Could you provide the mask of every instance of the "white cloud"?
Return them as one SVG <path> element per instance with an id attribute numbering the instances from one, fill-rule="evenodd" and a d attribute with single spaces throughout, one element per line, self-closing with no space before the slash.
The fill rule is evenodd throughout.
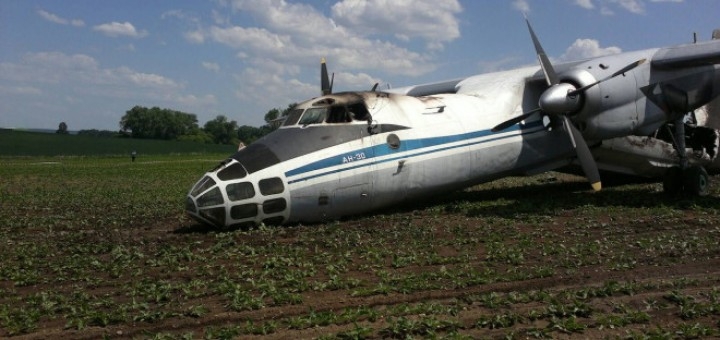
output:
<path id="1" fill-rule="evenodd" d="M 478 64 L 479 69 L 482 73 L 502 71 L 519 66 L 516 64 L 521 60 L 516 56 L 512 56 L 510 57 L 506 57 L 498 60 L 486 61 L 480 61 Z"/>
<path id="2" fill-rule="evenodd" d="M 135 71 L 126 67 L 122 67 L 115 70 L 114 74 L 120 82 L 124 82 L 125 80 L 129 80 L 131 84 L 140 87 L 163 89 L 170 89 L 181 88 L 182 86 L 173 80 L 157 74 L 145 73 Z"/>
<path id="3" fill-rule="evenodd" d="M 211 39 L 222 44 L 238 49 L 247 49 L 263 53 L 281 53 L 285 51 L 290 51 L 289 47 L 293 45 L 289 36 L 276 34 L 263 28 L 246 28 L 237 26 L 224 28 L 214 26 L 207 33 Z"/>
<path id="4" fill-rule="evenodd" d="M 0 86 L 0 93 L 8 94 L 13 95 L 38 95 L 42 94 L 42 90 L 38 88 L 30 86 Z"/>
<path id="5" fill-rule="evenodd" d="M 232 9 L 252 16 L 254 20 L 260 22 L 263 28 L 235 26 L 213 26 L 186 33 L 186 39 L 198 43 L 213 41 L 239 50 L 238 55 L 244 58 L 265 58 L 285 64 L 298 64 L 314 67 L 321 57 L 327 57 L 338 69 L 371 69 L 394 74 L 409 75 L 421 75 L 434 69 L 429 56 L 414 52 L 387 41 L 365 37 L 368 33 L 359 28 L 348 28 L 325 16 L 314 8 L 305 4 L 289 3 L 284 0 L 237 0 L 231 3 Z M 436 49 L 441 45 L 433 45 Z"/>
<path id="6" fill-rule="evenodd" d="M 643 14 L 645 11 L 645 6 L 642 0 L 612 0 L 612 2 L 617 3 L 619 6 L 628 11 L 635 14 Z"/>
<path id="7" fill-rule="evenodd" d="M 600 13 L 605 16 L 610 16 L 616 14 L 608 7 L 603 5 L 601 8 Z"/>
<path id="8" fill-rule="evenodd" d="M 203 61 L 201 64 L 203 68 L 214 72 L 218 72 L 220 71 L 220 67 L 217 63 L 211 62 L 207 62 Z"/>
<path id="9" fill-rule="evenodd" d="M 168 107 L 187 112 L 211 112 L 219 102 L 214 94 L 197 94 L 185 92 L 186 84 L 168 77 L 156 73 L 139 71 L 125 66 L 113 68 L 102 67 L 93 57 L 82 54 L 67 54 L 60 52 L 27 53 L 22 59 L 16 62 L 0 62 L 0 85 L 0 95 L 16 97 L 20 95 L 32 95 L 37 99 L 24 104 L 27 111 L 18 119 L 23 123 L 12 123 L 16 125 L 39 127 L 47 123 L 48 114 L 59 114 L 76 117 L 77 122 L 73 126 L 80 125 L 84 127 L 105 128 L 115 125 L 124 110 L 135 105 Z M 99 116 L 103 110 L 110 113 Z"/>
<path id="10" fill-rule="evenodd" d="M 186 40 L 192 43 L 200 44 L 204 43 L 205 39 L 204 34 L 201 30 L 197 30 L 195 31 L 185 32 L 184 36 Z"/>
<path id="11" fill-rule="evenodd" d="M 513 0 L 512 5 L 515 9 L 521 12 L 526 14 L 530 12 L 530 6 L 527 0 Z"/>
<path id="12" fill-rule="evenodd" d="M 614 46 L 602 48 L 597 40 L 591 39 L 577 39 L 565 52 L 558 60 L 565 61 L 577 60 L 620 53 L 623 51 L 618 47 Z"/>
<path id="13" fill-rule="evenodd" d="M 200 23 L 200 19 L 193 15 L 189 13 L 185 12 L 181 10 L 170 10 L 161 14 L 161 19 L 164 19 L 173 18 L 188 22 L 194 24 L 198 24 Z"/>
<path id="14" fill-rule="evenodd" d="M 85 25 L 83 21 L 79 19 L 74 19 L 70 20 L 60 17 L 55 14 L 46 11 L 41 9 L 37 10 L 37 12 L 41 17 L 50 22 L 63 25 L 67 25 L 69 24 L 77 27 L 81 27 Z"/>
<path id="15" fill-rule="evenodd" d="M 201 109 L 206 108 L 209 106 L 217 104 L 217 99 L 214 95 L 210 94 L 202 96 L 197 96 L 190 94 L 192 95 L 181 95 L 171 99 L 175 102 L 179 103 L 183 106 L 187 107 L 191 107 Z"/>
<path id="16" fill-rule="evenodd" d="M 335 73 L 335 91 L 344 89 L 353 90 L 370 90 L 375 83 L 382 84 L 383 82 L 382 80 L 369 75 L 365 73 L 358 73 L 356 74 L 343 72 Z M 319 83 L 319 77 L 318 80 Z"/>
<path id="17" fill-rule="evenodd" d="M 599 10 L 602 15 L 614 15 L 615 13 L 612 7 L 616 7 L 635 14 L 646 14 L 646 5 L 644 0 L 574 0 L 574 3 L 578 6 L 590 10 L 595 8 L 595 2 L 600 4 Z M 681 3 L 685 0 L 648 0 L 652 3 Z"/>
<path id="18" fill-rule="evenodd" d="M 574 0 L 575 4 L 583 8 L 588 9 L 594 9 L 595 7 L 591 0 Z"/>
<path id="19" fill-rule="evenodd" d="M 261 67 L 251 67 L 245 69 L 242 73 L 235 76 L 238 84 L 238 87 L 235 92 L 236 97 L 243 101 L 252 102 L 255 107 L 263 107 L 268 109 L 275 107 L 283 107 L 289 103 L 296 102 L 320 95 L 320 90 L 319 79 L 317 84 L 304 83 L 296 78 L 287 78 Z"/>
<path id="20" fill-rule="evenodd" d="M 400 0 L 395 1 L 379 0 L 344 0 L 332 6 L 333 22 L 344 26 L 356 32 L 368 35 L 373 34 L 394 34 L 399 40 L 407 41 L 417 37 L 426 41 L 429 49 L 441 49 L 444 43 L 460 38 L 459 21 L 456 15 L 462 11 L 461 5 L 455 0 L 424 0 L 420 1 Z"/>
<path id="21" fill-rule="evenodd" d="M 127 22 L 122 23 L 116 22 L 109 23 L 98 25 L 93 27 L 93 29 L 106 35 L 111 37 L 128 36 L 128 37 L 141 38 L 147 36 L 147 31 L 138 31 L 131 23 Z"/>

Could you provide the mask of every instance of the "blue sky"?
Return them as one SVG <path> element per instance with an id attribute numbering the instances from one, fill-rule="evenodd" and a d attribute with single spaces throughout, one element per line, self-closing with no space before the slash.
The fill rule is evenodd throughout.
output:
<path id="1" fill-rule="evenodd" d="M 335 91 L 369 89 L 378 81 L 381 89 L 461 77 L 537 63 L 522 13 L 529 18 L 544 47 L 553 60 L 566 60 L 691 42 L 694 31 L 700 40 L 708 40 L 713 29 L 720 28 L 720 2 L 713 0 L 411 0 L 234 0 L 184 1 L 176 0 L 74 1 L 38 0 L 18 1 L 0 0 L 0 128 L 55 128 L 64 120 L 70 130 L 93 129 L 118 130 L 120 117 L 135 105 L 160 107 L 196 114 L 201 126 L 221 113 L 241 125 L 260 126 L 266 111 L 319 95 L 319 60 L 325 56 L 335 77 Z"/>

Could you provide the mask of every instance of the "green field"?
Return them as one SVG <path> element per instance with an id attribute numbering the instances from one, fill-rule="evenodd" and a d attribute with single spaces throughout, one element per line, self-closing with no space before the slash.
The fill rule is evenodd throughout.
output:
<path id="1" fill-rule="evenodd" d="M 0 129 L 0 157 L 7 156 L 119 156 L 128 157 L 132 151 L 136 151 L 140 157 L 147 155 L 181 154 L 196 153 L 200 154 L 213 153 L 231 154 L 238 146 L 208 144 L 204 144 L 186 141 L 169 141 L 122 138 L 97 137 L 78 135 L 64 135 L 44 133 L 19 131 Z"/>
<path id="2" fill-rule="evenodd" d="M 77 338 L 220 339 L 248 337 L 350 339 L 375 338 L 449 338 L 456 339 L 594 338 L 647 339 L 706 338 L 720 335 L 720 191 L 714 185 L 711 196 L 700 199 L 666 198 L 657 183 L 613 185 L 598 193 L 589 192 L 582 178 L 553 173 L 526 178 L 509 178 L 431 200 L 344 221 L 307 226 L 261 227 L 249 230 L 218 230 L 199 225 L 185 216 L 182 203 L 188 190 L 201 175 L 227 156 L 227 152 L 210 154 L 146 155 L 131 163 L 127 157 L 0 157 L 0 337 L 31 339 Z"/>

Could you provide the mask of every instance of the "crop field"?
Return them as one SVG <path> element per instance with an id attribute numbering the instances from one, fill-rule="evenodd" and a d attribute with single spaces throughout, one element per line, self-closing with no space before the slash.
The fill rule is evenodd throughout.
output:
<path id="1" fill-rule="evenodd" d="M 720 185 L 714 185 L 710 196 L 696 199 L 664 197 L 658 183 L 618 183 L 593 194 L 581 177 L 554 173 L 524 178 L 509 178 L 370 215 L 321 224 L 278 227 L 261 226 L 247 230 L 217 230 L 197 224 L 183 214 L 184 196 L 192 184 L 227 155 L 146 156 L 133 163 L 123 157 L 12 157 L 0 158 L 0 337 L 19 339 L 59 339 L 135 338 L 142 339 L 314 338 L 331 339 L 393 338 L 507 339 L 562 338 L 659 339 L 720 337 Z"/>
<path id="2" fill-rule="evenodd" d="M 110 137 L 98 137 L 83 135 L 67 135 L 0 129 L 0 156 L 34 156 L 38 157 L 47 156 L 120 156 L 129 157 L 132 151 L 136 151 L 140 158 L 148 155 L 203 153 L 220 153 L 229 154 L 236 150 L 236 146 L 228 145 L 206 144 L 188 141 L 141 139 Z"/>

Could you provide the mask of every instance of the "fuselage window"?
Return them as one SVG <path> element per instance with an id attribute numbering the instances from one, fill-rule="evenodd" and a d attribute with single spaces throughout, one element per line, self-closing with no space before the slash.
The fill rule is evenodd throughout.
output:
<path id="1" fill-rule="evenodd" d="M 283 183 L 281 179 L 277 177 L 273 178 L 265 179 L 259 181 L 259 189 L 263 195 L 270 195 L 282 193 L 284 191 L 284 187 Z"/>
<path id="2" fill-rule="evenodd" d="M 250 204 L 245 204 L 241 205 L 233 206 L 230 213 L 233 219 L 239 219 L 252 218 L 258 215 L 258 208 L 256 203 L 252 203 Z"/>
<path id="3" fill-rule="evenodd" d="M 235 183 L 227 185 L 226 190 L 228 197 L 231 201 L 237 201 L 254 197 L 255 196 L 255 192 L 254 188 L 252 184 L 248 182 L 242 182 L 240 183 Z"/>
<path id="4" fill-rule="evenodd" d="M 294 109 L 292 110 L 291 110 L 286 119 L 283 125 L 285 126 L 289 126 L 297 124 L 304 110 L 300 109 Z"/>
<path id="5" fill-rule="evenodd" d="M 311 108 L 306 110 L 299 122 L 299 124 L 303 125 L 316 124 L 322 123 L 326 118 L 327 108 Z"/>
<path id="6" fill-rule="evenodd" d="M 263 205 L 263 213 L 268 214 L 276 213 L 284 211 L 287 206 L 286 200 L 282 198 L 277 198 L 279 199 L 272 199 L 264 202 Z"/>

